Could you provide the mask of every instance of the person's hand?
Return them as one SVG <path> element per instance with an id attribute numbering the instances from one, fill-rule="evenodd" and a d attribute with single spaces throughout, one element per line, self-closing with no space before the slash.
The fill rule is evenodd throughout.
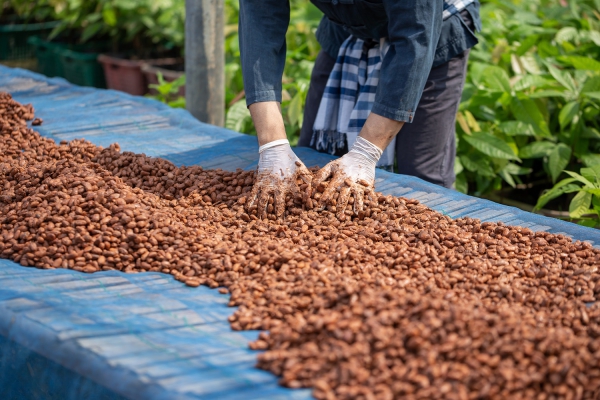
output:
<path id="1" fill-rule="evenodd" d="M 313 187 L 318 188 L 326 179 L 331 178 L 320 198 L 320 204 L 321 210 L 328 205 L 335 205 L 338 218 L 343 216 L 352 195 L 354 200 L 353 209 L 355 215 L 363 212 L 364 196 L 374 194 L 375 167 L 383 151 L 367 140 L 359 136 L 350 151 L 340 158 L 329 163 L 316 173 L 313 183 Z M 333 198 L 335 193 L 339 193 L 337 200 Z"/>
<path id="2" fill-rule="evenodd" d="M 267 143 L 259 148 L 260 157 L 255 182 L 247 203 L 247 210 L 250 211 L 257 206 L 257 216 L 262 219 L 266 214 L 274 211 L 277 218 L 281 217 L 285 211 L 286 197 L 289 193 L 296 198 L 301 198 L 305 201 L 310 199 L 312 174 L 294 153 L 287 139 L 282 139 Z M 297 179 L 301 179 L 307 186 L 305 192 L 301 191 L 297 184 Z"/>

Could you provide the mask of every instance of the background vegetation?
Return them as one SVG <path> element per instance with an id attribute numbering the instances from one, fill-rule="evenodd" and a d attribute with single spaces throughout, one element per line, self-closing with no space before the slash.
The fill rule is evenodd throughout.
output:
<path id="1" fill-rule="evenodd" d="M 143 57 L 157 50 L 170 51 L 177 56 L 182 54 L 184 35 L 185 9 L 185 0 L 21 0 L 2 0 L 2 17 L 17 16 L 26 22 L 57 20 L 59 24 L 50 37 L 74 43 L 89 43 L 95 41 L 108 42 L 113 52 L 126 53 Z"/>
<path id="2" fill-rule="evenodd" d="M 457 120 L 458 153 L 457 158 L 457 189 L 479 196 L 500 192 L 535 203 L 538 197 L 559 180 L 559 185 L 537 203 L 538 207 L 549 206 L 558 210 L 569 210 L 570 216 L 587 225 L 597 225 L 597 210 L 592 204 L 594 194 L 588 191 L 591 187 L 576 189 L 574 181 L 561 179 L 570 175 L 563 170 L 575 171 L 600 164 L 600 14 L 600 0 L 563 1 L 547 0 L 512 1 L 484 0 L 481 12 L 484 27 L 480 35 L 480 43 L 471 53 L 467 82 Z M 560 196 L 581 191 L 586 194 Z M 580 218 L 595 214 L 596 218 Z"/>

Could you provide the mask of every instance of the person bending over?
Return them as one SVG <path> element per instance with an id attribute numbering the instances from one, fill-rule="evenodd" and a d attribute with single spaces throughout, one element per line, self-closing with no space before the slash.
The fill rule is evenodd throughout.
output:
<path id="1" fill-rule="evenodd" d="M 286 195 L 292 193 L 298 195 L 297 176 L 314 187 L 329 179 L 320 201 L 323 207 L 330 202 L 335 192 L 339 192 L 336 209 L 344 211 L 350 198 L 354 196 L 354 212 L 362 211 L 363 195 L 374 188 L 375 168 L 379 167 L 418 177 L 447 188 L 454 184 L 455 132 L 455 119 L 465 79 L 469 49 L 478 43 L 473 31 L 480 29 L 479 4 L 476 0 L 310 0 L 325 14 L 316 33 L 322 49 L 316 60 L 306 103 L 305 116 L 299 144 L 341 156 L 318 171 L 313 181 L 309 172 L 293 151 L 287 139 L 280 107 L 283 71 L 286 57 L 286 34 L 290 16 L 289 2 L 284 0 L 240 0 L 239 38 L 246 100 L 257 132 L 260 154 L 257 177 L 247 207 L 257 206 L 260 215 L 273 195 L 277 217 L 284 213 Z"/>

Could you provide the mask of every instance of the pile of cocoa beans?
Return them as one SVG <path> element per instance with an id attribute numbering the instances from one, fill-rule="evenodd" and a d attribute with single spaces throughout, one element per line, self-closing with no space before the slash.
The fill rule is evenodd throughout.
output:
<path id="1" fill-rule="evenodd" d="M 264 331 L 250 347 L 266 351 L 258 354 L 258 366 L 281 377 L 280 383 L 291 388 L 312 387 L 317 399 L 474 398 L 598 399 L 600 387 L 600 251 L 589 244 L 554 234 L 468 218 L 452 219 L 412 200 L 376 194 L 361 218 L 349 215 L 343 220 L 336 218 L 335 205 L 320 211 L 290 198 L 286 217 L 260 219 L 243 207 L 254 180 L 254 171 L 205 170 L 199 166 L 177 167 L 166 160 L 120 151 L 118 144 L 103 149 L 83 140 L 55 143 L 29 128 L 26 121 L 33 119 L 33 107 L 20 105 L 6 93 L 0 93 L 0 256 L 27 266 L 46 269 L 67 268 L 85 272 L 116 270 L 131 273 L 154 271 L 168 274 L 190 286 L 206 285 L 230 294 L 230 305 L 238 307 L 229 320 L 234 330 L 259 329 Z M 323 188 L 317 188 L 311 200 L 316 204 Z"/>

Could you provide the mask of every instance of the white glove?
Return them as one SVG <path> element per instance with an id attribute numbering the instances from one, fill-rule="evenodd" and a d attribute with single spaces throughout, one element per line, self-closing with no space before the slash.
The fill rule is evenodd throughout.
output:
<path id="1" fill-rule="evenodd" d="M 265 214 L 269 205 L 270 196 L 274 195 L 275 214 L 278 218 L 282 216 L 285 210 L 285 203 L 286 195 L 290 193 L 296 196 L 304 197 L 296 182 L 297 178 L 301 178 L 308 186 L 304 196 L 306 198 L 310 197 L 311 191 L 311 187 L 312 175 L 296 155 L 293 151 L 287 139 L 283 139 L 270 142 L 264 145 L 259 148 L 260 157 L 255 182 L 246 208 L 250 211 L 258 199 L 257 212 L 258 216 L 262 218 Z"/>
<path id="2" fill-rule="evenodd" d="M 351 195 L 354 195 L 354 213 L 357 214 L 363 210 L 364 194 L 374 191 L 374 182 L 376 165 L 382 154 L 382 150 L 367 140 L 359 136 L 349 152 L 340 158 L 327 164 L 327 165 L 317 172 L 313 181 L 313 186 L 316 188 L 327 179 L 332 176 L 331 180 L 327 185 L 321 197 L 320 202 L 322 209 L 328 204 L 334 203 L 339 218 L 343 215 Z M 333 197 L 335 192 L 340 192 L 337 201 L 333 202 Z"/>

